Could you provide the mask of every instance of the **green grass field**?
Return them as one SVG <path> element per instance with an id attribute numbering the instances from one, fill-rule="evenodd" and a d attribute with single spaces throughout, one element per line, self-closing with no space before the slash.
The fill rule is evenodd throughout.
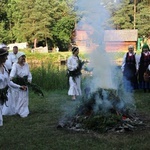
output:
<path id="1" fill-rule="evenodd" d="M 4 125 L 0 129 L 0 150 L 149 150 L 150 148 L 150 93 L 143 93 L 143 91 L 136 91 L 134 94 L 134 98 L 136 103 L 137 109 L 137 113 L 148 127 L 136 130 L 132 132 L 119 133 L 113 132 L 115 133 L 103 133 L 103 134 L 91 131 L 89 132 L 79 132 L 71 131 L 64 129 L 57 129 L 58 122 L 64 114 L 64 112 L 67 108 L 69 114 L 73 110 L 73 106 L 75 102 L 70 100 L 70 98 L 67 94 L 67 90 L 57 90 L 55 91 L 50 91 L 44 92 L 45 96 L 46 97 L 42 98 L 30 92 L 30 101 L 29 105 L 30 111 L 30 115 L 26 118 L 21 118 L 18 116 L 4 116 Z"/>
<path id="2" fill-rule="evenodd" d="M 36 95 L 30 91 L 29 98 L 29 105 L 30 113 L 27 118 L 21 118 L 18 116 L 4 116 L 4 125 L 0 129 L 0 150 L 149 150 L 150 148 L 150 93 L 145 93 L 142 91 L 135 91 L 134 96 L 136 107 L 136 112 L 139 118 L 147 125 L 137 130 L 121 133 L 114 132 L 108 133 L 100 133 L 92 131 L 86 132 L 77 132 L 69 130 L 62 128 L 58 129 L 57 126 L 60 120 L 66 113 L 71 114 L 74 110 L 76 104 L 67 94 L 67 85 L 66 70 L 60 70 L 57 65 L 55 68 L 51 63 L 59 59 L 58 54 L 33 54 L 29 53 L 27 56 L 28 61 L 39 60 L 34 64 L 38 63 L 39 67 L 32 66 L 32 63 L 30 61 L 32 76 L 33 74 L 33 83 L 35 83 L 45 90 L 44 93 L 45 97 L 40 97 Z M 59 55 L 65 55 L 67 58 L 70 53 L 59 53 Z"/>

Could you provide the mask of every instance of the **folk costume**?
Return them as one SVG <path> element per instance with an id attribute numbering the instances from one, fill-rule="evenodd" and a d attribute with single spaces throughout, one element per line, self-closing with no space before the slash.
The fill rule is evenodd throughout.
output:
<path id="1" fill-rule="evenodd" d="M 9 73 L 6 67 L 5 65 L 4 67 L 4 63 L 5 63 L 7 58 L 8 52 L 6 49 L 0 48 L 0 126 L 4 125 L 3 124 L 3 119 L 2 114 L 3 106 L 7 105 L 6 104 L 7 99 L 8 101 L 8 94 L 7 96 L 9 88 L 10 87 L 12 87 L 18 89 L 21 87 L 19 85 L 15 84 L 9 80 Z"/>
<path id="2" fill-rule="evenodd" d="M 20 63 L 15 62 L 12 67 L 12 69 L 10 73 L 10 79 L 15 83 L 19 84 L 19 85 L 27 87 L 27 89 L 25 90 L 20 89 L 10 88 L 10 90 L 8 94 L 9 99 L 6 104 L 8 106 L 4 106 L 3 111 L 3 115 L 13 115 L 18 114 L 23 118 L 28 116 L 29 112 L 28 103 L 29 105 L 28 89 L 27 85 L 24 84 L 27 82 L 23 82 L 21 81 L 28 80 L 26 81 L 31 82 L 32 78 L 32 76 L 30 72 L 29 66 L 26 62 L 22 65 L 18 64 Z M 18 56 L 18 58 L 19 58 L 26 55 L 25 54 L 21 52 L 20 53 Z"/>
<path id="3" fill-rule="evenodd" d="M 148 45 L 144 44 L 146 45 L 143 45 L 141 55 L 139 57 L 139 68 L 138 73 L 139 83 L 139 87 L 140 89 L 144 89 L 144 92 L 146 92 L 146 90 L 150 90 L 150 84 L 149 82 L 145 82 L 144 77 L 144 73 L 145 73 L 147 69 L 149 64 L 150 64 L 150 54 Z"/>
<path id="4" fill-rule="evenodd" d="M 131 92 L 136 89 L 138 88 L 137 73 L 136 57 L 136 55 L 137 54 L 128 52 L 124 55 L 123 60 L 123 62 L 121 67 L 123 74 L 123 80 L 124 86 L 126 90 L 127 91 Z"/>
<path id="5" fill-rule="evenodd" d="M 81 73 L 82 65 L 83 65 L 79 57 L 78 58 L 78 54 L 76 55 L 74 55 L 77 51 L 77 54 L 79 50 L 77 47 L 74 47 L 72 50 L 73 55 L 69 57 L 67 61 L 68 74 L 69 80 L 69 86 L 68 95 L 74 96 L 72 98 L 72 99 L 76 99 L 76 96 L 82 95 L 81 88 Z"/>
<path id="6" fill-rule="evenodd" d="M 146 82 L 150 82 L 150 63 L 145 73 L 144 74 L 144 81 Z"/>

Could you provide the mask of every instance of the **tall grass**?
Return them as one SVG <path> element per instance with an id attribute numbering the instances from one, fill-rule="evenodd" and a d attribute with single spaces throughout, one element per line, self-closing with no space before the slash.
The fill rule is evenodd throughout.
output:
<path id="1" fill-rule="evenodd" d="M 43 62 L 42 62 L 40 67 L 32 68 L 31 71 L 33 78 L 33 83 L 35 83 L 45 90 L 58 90 L 67 89 L 68 86 L 67 83 L 66 69 L 65 68 L 60 70 L 60 66 L 56 65 L 50 63 L 46 64 Z"/>
<path id="2" fill-rule="evenodd" d="M 33 83 L 34 83 L 40 86 L 42 89 L 47 90 L 58 90 L 67 89 L 68 87 L 68 79 L 66 75 L 66 66 L 60 64 L 60 59 L 68 60 L 67 59 L 71 54 L 72 56 L 71 52 L 67 52 L 49 53 L 33 53 L 26 51 L 25 50 L 27 57 L 27 62 L 29 63 L 31 71 L 33 78 Z M 83 60 L 84 59 L 86 58 L 85 54 L 81 53 L 80 56 Z"/>

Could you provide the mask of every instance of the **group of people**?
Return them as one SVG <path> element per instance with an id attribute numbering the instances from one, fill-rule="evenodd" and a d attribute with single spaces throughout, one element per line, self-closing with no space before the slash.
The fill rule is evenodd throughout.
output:
<path id="1" fill-rule="evenodd" d="M 6 45 L 2 44 L 0 46 L 0 126 L 3 126 L 3 115 L 14 115 L 18 114 L 19 116 L 23 118 L 28 116 L 29 112 L 28 103 L 28 86 L 24 83 L 30 82 L 30 84 L 32 80 L 32 76 L 29 67 L 28 63 L 26 63 L 26 57 L 25 53 L 21 52 L 18 52 L 18 47 L 14 45 L 13 52 L 9 53 Z"/>
<path id="2" fill-rule="evenodd" d="M 0 126 L 4 125 L 3 124 L 3 115 L 13 115 L 18 114 L 23 118 L 28 116 L 29 112 L 28 103 L 29 103 L 28 92 L 28 85 L 24 83 L 32 83 L 32 76 L 29 67 L 28 63 L 26 61 L 26 55 L 22 52 L 18 52 L 18 47 L 16 46 L 13 47 L 13 52 L 9 53 L 6 45 L 2 44 L 4 45 L 0 45 Z M 150 91 L 150 82 L 145 80 L 144 76 L 146 72 L 150 72 L 150 51 L 149 46 L 145 44 L 142 48 L 142 51 L 140 55 L 136 55 L 134 51 L 134 46 L 130 45 L 128 48 L 128 52 L 124 55 L 122 64 L 121 68 L 123 75 L 123 80 L 124 86 L 127 91 L 131 92 L 136 89 L 143 89 L 145 93 L 146 91 Z M 76 100 L 77 96 L 82 95 L 81 88 L 81 71 L 85 61 L 81 61 L 78 55 L 79 53 L 79 47 L 72 47 L 72 56 L 69 57 L 67 61 L 68 75 L 69 86 L 68 95 L 72 96 L 72 100 Z M 148 78 L 150 77 L 148 74 Z"/>
<path id="3" fill-rule="evenodd" d="M 149 80 L 145 80 L 145 77 L 144 77 L 146 73 L 148 74 L 150 70 L 150 50 L 148 45 L 146 44 L 144 44 L 142 48 L 142 50 L 140 54 L 138 56 L 134 51 L 134 47 L 133 45 L 129 45 L 128 50 L 128 52 L 124 55 L 121 68 L 123 75 L 123 81 L 124 87 L 126 91 L 131 92 L 137 89 L 143 89 L 144 92 L 150 92 L 150 84 Z M 150 73 L 148 76 L 149 79 L 150 75 Z"/>
<path id="4" fill-rule="evenodd" d="M 128 52 L 124 54 L 124 55 L 121 68 L 123 75 L 123 81 L 124 89 L 128 92 L 132 92 L 137 89 L 143 89 L 144 92 L 150 92 L 150 50 L 148 45 L 146 44 L 144 44 L 142 48 L 142 50 L 140 54 L 136 54 L 134 50 L 134 46 L 133 45 L 129 45 L 128 48 Z M 67 62 L 69 85 L 68 95 L 72 96 L 72 100 L 74 100 L 78 97 L 76 96 L 82 95 L 81 88 L 81 70 L 84 63 L 81 60 L 78 55 L 79 53 L 79 48 L 77 47 L 73 47 L 72 50 L 72 56 L 70 56 L 67 61 Z"/>

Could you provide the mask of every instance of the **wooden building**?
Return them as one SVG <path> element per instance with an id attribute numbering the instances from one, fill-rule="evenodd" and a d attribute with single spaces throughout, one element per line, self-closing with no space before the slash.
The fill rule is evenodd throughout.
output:
<path id="1" fill-rule="evenodd" d="M 93 33 L 93 29 L 90 25 L 84 24 L 84 25 L 79 27 L 74 30 L 72 38 L 73 43 L 77 46 L 78 46 L 81 52 L 88 52 L 86 53 L 90 52 L 95 49 L 96 46 L 95 43 L 92 42 L 92 40 L 91 36 Z"/>
<path id="2" fill-rule="evenodd" d="M 136 49 L 138 38 L 138 30 L 105 30 L 103 34 L 101 33 L 99 33 L 99 36 L 102 35 L 104 40 L 99 42 L 99 43 L 104 44 L 105 50 L 108 52 L 124 52 L 128 51 L 128 47 L 129 45 L 133 45 L 135 48 Z M 99 45 L 95 45 L 98 43 L 93 43 L 92 40 L 94 40 L 90 38 L 92 34 L 94 34 L 92 27 L 87 25 L 85 27 L 85 25 L 81 28 L 79 28 L 75 30 L 74 37 L 75 44 L 80 48 L 80 51 L 89 52 L 93 51 Z"/>
<path id="3" fill-rule="evenodd" d="M 128 47 L 129 45 L 133 45 L 135 47 L 135 51 L 136 49 L 138 37 L 138 30 L 105 30 L 104 36 L 105 50 L 108 52 L 124 52 L 128 51 Z"/>

